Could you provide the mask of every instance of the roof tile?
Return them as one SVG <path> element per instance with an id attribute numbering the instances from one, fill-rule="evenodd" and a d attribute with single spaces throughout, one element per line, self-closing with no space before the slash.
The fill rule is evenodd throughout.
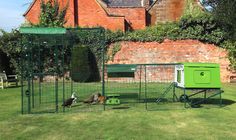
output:
<path id="1" fill-rule="evenodd" d="M 106 2 L 109 8 L 110 7 L 143 7 L 142 4 L 142 0 L 104 0 L 104 2 Z"/>

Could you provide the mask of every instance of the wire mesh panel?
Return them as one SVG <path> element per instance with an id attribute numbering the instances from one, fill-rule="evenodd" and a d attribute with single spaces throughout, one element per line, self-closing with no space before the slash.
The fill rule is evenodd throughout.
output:
<path id="1" fill-rule="evenodd" d="M 104 30 L 100 28 L 92 29 L 81 29 L 67 30 L 63 28 L 21 28 L 21 33 L 26 37 L 22 41 L 22 55 L 21 59 L 22 71 L 21 70 L 22 88 L 22 113 L 41 113 L 62 112 L 85 111 L 103 110 L 103 105 L 97 102 L 90 101 L 94 95 L 104 95 L 103 76 L 104 53 L 105 41 Z M 73 71 L 75 70 L 79 70 L 87 65 L 79 65 L 78 69 L 76 69 L 76 64 L 80 61 L 79 56 L 84 54 L 75 54 L 73 53 L 77 47 L 81 50 L 81 49 L 85 48 L 89 50 L 88 58 L 87 62 L 91 71 Z M 80 79 L 84 77 L 89 78 L 85 80 Z M 77 46 L 73 45 L 77 43 Z"/>
<path id="2" fill-rule="evenodd" d="M 63 46 L 56 46 L 52 47 L 52 48 L 47 46 L 47 42 L 43 43 L 45 44 L 35 43 L 36 44 L 32 43 L 28 47 L 25 56 L 25 58 L 21 60 L 23 60 L 24 64 L 23 63 L 24 68 L 22 68 L 22 83 L 26 83 L 22 90 L 27 89 L 26 91 L 21 94 L 25 95 L 27 90 L 28 97 L 28 101 L 27 104 L 30 109 L 29 113 L 45 113 L 58 112 L 58 104 L 59 100 L 58 87 L 58 83 L 60 76 L 61 70 L 60 72 L 60 67 L 64 67 L 63 66 L 62 62 L 59 62 L 60 57 L 58 52 L 59 50 L 63 50 Z M 22 104 L 25 104 L 24 100 Z"/>
<path id="3" fill-rule="evenodd" d="M 21 56 L 21 108 L 22 114 L 26 114 L 30 113 L 31 109 L 30 103 L 31 105 L 30 98 L 31 98 L 30 95 L 30 78 L 29 76 L 30 72 L 29 67 L 25 67 L 30 65 L 30 61 L 25 61 L 29 59 L 29 51 L 27 51 L 27 46 L 22 46 L 22 48 L 21 49 L 25 51 L 22 51 Z"/>
<path id="4" fill-rule="evenodd" d="M 103 104 L 99 102 L 95 99 L 94 98 L 95 95 L 102 94 L 102 86 L 101 82 L 94 82 L 86 83 L 72 82 L 73 86 L 71 91 L 69 91 L 71 87 L 70 84 L 72 83 L 67 83 L 65 87 L 69 89 L 65 92 L 65 99 L 67 99 L 71 98 L 72 94 L 75 93 L 77 97 L 77 99 L 75 103 L 74 101 L 71 107 L 65 107 L 65 111 L 68 112 L 79 112 L 102 111 L 103 109 Z"/>
<path id="5" fill-rule="evenodd" d="M 68 75 L 65 81 L 65 100 L 71 98 L 73 93 L 76 97 L 76 99 L 73 103 L 71 107 L 65 107 L 64 109 L 66 112 L 71 111 L 69 112 L 88 111 L 100 111 L 104 109 L 103 103 L 99 102 L 98 96 L 104 95 L 103 88 L 103 65 L 104 53 L 103 53 L 105 45 L 105 39 L 104 30 L 100 28 L 96 28 L 94 29 L 80 29 L 76 32 L 80 32 L 75 39 L 76 44 L 74 44 L 71 50 L 71 55 L 69 59 L 70 69 L 66 72 Z"/>
<path id="6" fill-rule="evenodd" d="M 131 65 L 123 64 L 125 65 L 110 64 L 112 65 L 107 65 L 105 70 L 106 76 L 105 92 L 109 102 L 110 95 L 114 100 L 119 99 L 119 104 L 111 103 L 107 102 L 106 109 L 127 108 L 138 108 L 150 110 L 167 109 L 176 109 L 183 108 L 183 104 L 178 102 L 179 94 L 180 90 L 175 88 L 175 82 L 174 84 L 175 74 L 175 64 L 143 64 Z"/>
<path id="7" fill-rule="evenodd" d="M 181 105 L 175 101 L 179 100 L 178 99 L 178 93 L 175 88 L 174 81 L 174 75 L 175 77 L 174 71 L 175 65 L 173 64 L 153 64 L 148 65 L 143 65 L 144 76 L 145 92 L 144 90 L 145 98 L 145 105 L 147 110 L 172 109 L 182 108 L 183 105 Z"/>
<path id="8" fill-rule="evenodd" d="M 100 111 L 106 109 L 145 109 L 150 110 L 173 109 L 182 109 L 187 106 L 193 107 L 201 103 L 208 104 L 217 101 L 211 98 L 216 98 L 218 94 L 221 100 L 221 95 L 222 91 L 219 89 L 193 89 L 194 93 L 190 89 L 180 88 L 176 86 L 176 81 L 178 74 L 175 69 L 175 64 L 116 64 L 104 65 L 105 61 L 104 55 L 105 41 L 105 35 L 104 30 L 100 28 L 90 29 L 77 29 L 71 33 L 70 39 L 64 40 L 64 34 L 56 34 L 52 35 L 52 30 L 61 33 L 66 33 L 66 29 L 50 29 L 50 33 L 47 28 L 39 28 L 41 29 L 30 30 L 30 34 L 34 31 L 39 34 L 34 36 L 28 35 L 22 43 L 22 50 L 21 64 L 22 68 L 21 73 L 21 77 L 22 113 L 40 113 L 63 112 L 94 111 Z M 46 31 L 50 34 L 41 36 Z M 206 99 L 212 99 L 207 102 Z M 23 31 L 28 32 L 28 29 Z M 180 101 L 184 102 L 185 106 Z"/>
<path id="9" fill-rule="evenodd" d="M 105 70 L 105 94 L 107 98 L 106 103 L 106 109 L 125 109 L 137 107 L 137 106 L 140 101 L 140 85 L 141 85 L 138 71 L 139 67 L 138 65 L 106 65 Z"/>
<path id="10" fill-rule="evenodd" d="M 32 113 L 51 113 L 56 112 L 58 108 L 57 101 L 59 99 L 56 94 L 56 76 L 43 74 L 43 75 L 38 74 L 34 74 L 35 79 L 32 79 Z"/>

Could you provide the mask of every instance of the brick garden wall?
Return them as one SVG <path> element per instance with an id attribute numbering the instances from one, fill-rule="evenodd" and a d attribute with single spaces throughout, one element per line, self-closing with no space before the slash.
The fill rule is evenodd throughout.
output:
<path id="1" fill-rule="evenodd" d="M 230 80 L 231 71 L 229 70 L 229 66 L 230 62 L 227 58 L 227 51 L 214 45 L 210 44 L 205 44 L 199 41 L 195 40 L 180 40 L 176 41 L 166 40 L 162 43 L 154 42 L 148 42 L 144 43 L 140 42 L 120 42 L 121 47 L 120 51 L 116 53 L 113 60 L 108 61 L 108 64 L 139 64 L 162 63 L 168 63 L 191 62 L 202 62 L 219 63 L 221 68 L 221 82 L 229 82 Z M 109 48 L 109 54 L 115 44 L 111 44 Z"/>

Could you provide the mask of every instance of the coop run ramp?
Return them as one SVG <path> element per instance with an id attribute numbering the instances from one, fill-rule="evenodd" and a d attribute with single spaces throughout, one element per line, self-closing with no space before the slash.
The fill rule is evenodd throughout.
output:
<path id="1" fill-rule="evenodd" d="M 158 98 L 157 96 L 156 102 L 158 103 L 162 101 L 163 98 L 164 100 L 164 98 L 171 90 L 172 89 L 174 88 L 176 83 L 174 82 L 172 83 L 165 89 L 163 93 L 162 92 Z M 173 92 L 173 101 L 175 97 L 176 99 L 177 97 L 177 95 L 176 97 L 175 92 Z"/>

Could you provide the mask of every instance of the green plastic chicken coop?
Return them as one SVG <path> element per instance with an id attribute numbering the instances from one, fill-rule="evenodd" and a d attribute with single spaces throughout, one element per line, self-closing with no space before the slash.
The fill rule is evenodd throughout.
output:
<path id="1" fill-rule="evenodd" d="M 182 63 L 180 64 L 175 66 L 175 82 L 177 86 L 177 87 L 186 88 L 221 88 L 220 75 L 220 68 L 219 64 L 211 63 Z"/>

